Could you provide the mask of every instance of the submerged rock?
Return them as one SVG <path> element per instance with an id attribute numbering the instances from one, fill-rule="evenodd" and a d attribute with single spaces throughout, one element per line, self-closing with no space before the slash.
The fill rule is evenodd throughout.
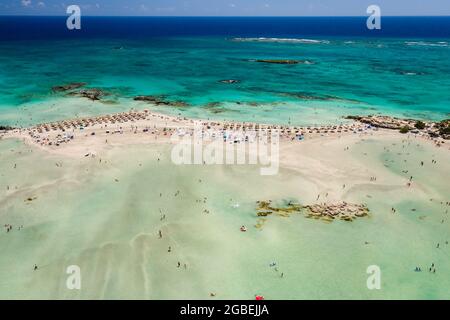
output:
<path id="1" fill-rule="evenodd" d="M 300 204 L 294 203 L 290 201 L 284 206 L 276 206 L 272 205 L 272 201 L 268 200 L 270 201 L 257 201 L 257 208 L 258 212 L 257 215 L 260 216 L 264 216 L 264 217 L 275 213 L 277 215 L 286 217 L 295 212 L 300 212 L 300 211 L 302 207 Z"/>
<path id="2" fill-rule="evenodd" d="M 85 89 L 73 92 L 68 93 L 68 95 L 75 96 L 77 96 L 87 98 L 93 101 L 97 101 L 101 99 L 103 96 L 107 95 L 103 90 L 96 88 L 88 88 L 90 89 Z"/>
<path id="3" fill-rule="evenodd" d="M 241 82 L 239 81 L 241 80 L 230 79 L 228 80 L 221 80 L 218 82 L 222 83 L 227 84 L 233 84 Z"/>
<path id="4" fill-rule="evenodd" d="M 177 107 L 186 107 L 191 106 L 187 103 L 179 100 L 173 101 L 166 100 L 165 96 L 161 95 L 156 96 L 150 95 L 141 95 L 133 98 L 133 100 L 137 101 L 141 101 L 145 102 L 152 103 L 159 106 L 159 105 Z"/>
<path id="5" fill-rule="evenodd" d="M 146 95 L 141 95 L 133 98 L 133 100 L 138 101 L 151 102 L 155 102 L 155 103 L 159 101 L 163 101 L 164 96 L 160 96 Z"/>
<path id="6" fill-rule="evenodd" d="M 295 93 L 297 92 L 283 92 L 285 93 L 280 93 L 280 95 L 308 101 L 337 101 L 342 102 L 359 103 L 359 101 L 330 95 L 314 95 L 306 93 L 301 92 Z"/>
<path id="7" fill-rule="evenodd" d="M 175 107 L 187 107 L 191 105 L 183 101 L 170 101 L 165 103 L 167 103 L 167 105 Z"/>
<path id="8" fill-rule="evenodd" d="M 77 82 L 75 83 L 71 83 L 64 85 L 56 86 L 52 87 L 52 91 L 57 92 L 59 92 L 70 91 L 84 86 L 88 83 L 81 82 Z"/>
<path id="9" fill-rule="evenodd" d="M 210 102 L 206 104 L 205 107 L 205 108 L 210 109 L 220 107 L 222 104 L 219 102 Z"/>
<path id="10" fill-rule="evenodd" d="M 225 108 L 223 108 L 222 103 L 218 102 L 210 102 L 203 106 L 203 108 L 214 114 L 217 114 L 222 113 L 229 110 Z"/>

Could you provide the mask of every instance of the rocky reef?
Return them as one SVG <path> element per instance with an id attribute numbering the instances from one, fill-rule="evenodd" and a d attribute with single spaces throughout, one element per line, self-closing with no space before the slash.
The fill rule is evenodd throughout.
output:
<path id="1" fill-rule="evenodd" d="M 228 79 L 230 80 L 221 80 L 218 82 L 222 83 L 227 84 L 233 84 L 241 82 L 238 80 L 232 79 Z"/>
<path id="2" fill-rule="evenodd" d="M 133 98 L 133 100 L 137 101 L 141 101 L 146 102 L 156 103 L 164 101 L 164 96 L 160 96 L 146 95 L 141 95 Z"/>
<path id="3" fill-rule="evenodd" d="M 68 93 L 68 95 L 72 96 L 76 96 L 80 97 L 87 98 L 90 100 L 95 101 L 101 100 L 101 98 L 107 95 L 109 95 L 101 89 L 95 88 L 90 88 L 88 89 L 83 89 L 81 90 Z"/>
<path id="4" fill-rule="evenodd" d="M 212 113 L 216 114 L 224 112 L 227 109 L 222 108 L 222 103 L 218 102 L 209 102 L 204 106 L 204 110 L 205 109 Z"/>
<path id="5" fill-rule="evenodd" d="M 347 116 L 346 118 L 358 121 L 362 123 L 368 124 L 374 127 L 394 130 L 398 130 L 402 133 L 406 133 L 410 132 L 415 133 L 422 133 L 428 135 L 433 138 L 437 138 L 440 137 L 446 140 L 450 140 L 450 118 L 439 122 L 427 122 L 411 119 L 403 119 L 394 117 L 378 115 L 370 115 L 368 116 Z"/>
<path id="6" fill-rule="evenodd" d="M 276 214 L 280 216 L 287 217 L 291 214 L 296 212 L 300 212 L 302 208 L 300 204 L 289 202 L 284 206 L 276 206 L 272 205 L 272 200 L 267 200 L 269 201 L 257 201 L 257 216 L 260 217 L 265 217 L 269 215 Z"/>
<path id="7" fill-rule="evenodd" d="M 282 205 L 273 205 L 271 199 L 267 201 L 257 201 L 257 216 L 259 218 L 255 227 L 260 229 L 267 221 L 267 217 L 271 215 L 275 215 L 283 217 L 288 217 L 294 213 L 299 213 L 304 215 L 305 217 L 330 222 L 336 219 L 347 221 L 352 221 L 355 219 L 369 216 L 369 209 L 363 204 L 354 204 L 345 202 L 339 203 L 329 203 L 306 205 L 304 206 L 298 203 L 291 201 L 286 202 Z"/>
<path id="8" fill-rule="evenodd" d="M 67 84 L 63 85 L 60 85 L 52 87 L 52 91 L 56 93 L 62 92 L 66 92 L 66 96 L 74 96 L 79 97 L 86 98 L 93 101 L 97 101 L 102 99 L 105 96 L 110 95 L 103 90 L 98 88 L 88 88 L 76 90 L 87 85 L 87 83 L 83 82 L 75 82 Z"/>
<path id="9" fill-rule="evenodd" d="M 365 205 L 361 204 L 353 204 L 345 202 L 335 204 L 320 204 L 308 205 L 304 207 L 306 210 L 305 214 L 307 218 L 319 219 L 327 221 L 333 221 L 334 219 L 338 219 L 346 221 L 353 221 L 354 219 L 369 216 L 369 209 Z"/>
<path id="10" fill-rule="evenodd" d="M 186 107 L 190 106 L 189 104 L 183 101 L 171 101 L 167 100 L 165 96 L 161 95 L 141 95 L 133 98 L 133 100 L 138 101 L 146 102 L 154 104 L 158 106 L 162 106 L 181 107 Z"/>
<path id="11" fill-rule="evenodd" d="M 359 101 L 340 97 L 331 95 L 314 95 L 307 93 L 301 92 L 295 93 L 297 92 L 284 92 L 279 94 L 279 95 L 298 99 L 309 101 L 331 101 L 344 102 L 355 103 L 359 103 Z"/>
<path id="12" fill-rule="evenodd" d="M 55 86 L 52 87 L 52 91 L 57 92 L 61 92 L 70 91 L 84 86 L 88 83 L 80 82 L 73 82 L 75 83 L 70 83 L 65 85 L 61 85 Z"/>

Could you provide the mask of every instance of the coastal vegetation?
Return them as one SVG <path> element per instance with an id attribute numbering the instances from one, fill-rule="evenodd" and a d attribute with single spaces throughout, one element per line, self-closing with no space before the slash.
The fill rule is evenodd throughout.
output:
<path id="1" fill-rule="evenodd" d="M 416 122 L 415 127 L 416 128 L 420 130 L 422 130 L 426 128 L 426 124 L 422 121 L 421 122 L 420 120 Z"/>
<path id="2" fill-rule="evenodd" d="M 404 126 L 400 128 L 399 132 L 403 134 L 405 134 L 409 132 L 410 130 L 409 126 Z"/>
<path id="3" fill-rule="evenodd" d="M 400 133 L 405 134 L 410 132 L 423 134 L 435 138 L 439 137 L 446 140 L 450 140 L 450 121 L 449 119 L 438 122 L 426 122 L 409 119 L 403 119 L 387 116 L 377 115 L 371 115 L 367 116 L 348 116 L 345 118 L 361 122 L 377 128 L 381 128 L 395 130 L 399 130 Z"/>
<path id="4" fill-rule="evenodd" d="M 439 134 L 442 136 L 450 137 L 450 119 L 447 119 L 442 121 L 438 124 L 439 130 Z"/>
<path id="5" fill-rule="evenodd" d="M 6 131 L 13 130 L 14 128 L 10 126 L 0 125 L 0 131 Z"/>

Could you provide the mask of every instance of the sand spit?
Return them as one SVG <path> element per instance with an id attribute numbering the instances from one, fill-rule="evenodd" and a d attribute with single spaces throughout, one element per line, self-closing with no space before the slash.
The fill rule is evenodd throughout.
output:
<path id="1" fill-rule="evenodd" d="M 0 133 L 0 138 L 17 138 L 50 151 L 57 151 L 64 154 L 67 146 L 72 145 L 72 153 L 76 154 L 89 152 L 94 153 L 110 145 L 120 145 L 150 143 L 170 143 L 170 138 L 175 135 L 180 137 L 187 135 L 192 136 L 195 130 L 202 129 L 202 134 L 215 132 L 216 137 L 223 133 L 224 142 L 235 143 L 246 142 L 246 133 L 256 133 L 257 138 L 260 134 L 267 135 L 269 142 L 274 134 L 278 136 L 281 143 L 295 144 L 304 140 L 325 137 L 334 137 L 338 139 L 357 134 L 373 134 L 387 132 L 403 127 L 405 123 L 411 124 L 413 120 L 404 120 L 381 116 L 353 117 L 354 122 L 338 125 L 310 126 L 292 126 L 267 124 L 247 122 L 189 119 L 185 117 L 168 115 L 152 112 L 147 109 L 139 111 L 133 109 L 127 112 L 98 116 L 73 119 L 41 124 L 28 128 L 8 128 Z M 444 135 L 438 135 L 441 127 L 442 123 L 426 123 L 424 129 L 409 130 L 416 136 L 432 142 L 439 147 L 443 145 L 448 137 Z M 230 132 L 240 134 L 240 139 L 236 134 L 229 135 Z"/>
<path id="2" fill-rule="evenodd" d="M 368 130 L 368 125 L 356 122 L 349 124 L 309 127 L 305 127 L 265 124 L 246 122 L 201 120 L 197 120 L 160 114 L 146 110 L 140 111 L 132 110 L 123 113 L 73 119 L 41 124 L 28 128 L 12 129 L 4 133 L 5 137 L 28 138 L 31 142 L 43 146 L 59 147 L 63 144 L 71 142 L 81 137 L 100 135 L 108 136 L 118 134 L 135 138 L 151 135 L 169 138 L 173 134 L 181 131 L 185 134 L 191 134 L 195 127 L 201 126 L 202 130 L 231 131 L 239 131 L 244 132 L 252 130 L 257 132 L 264 131 L 269 135 L 276 130 L 282 140 L 300 141 L 307 137 L 325 135 L 358 133 Z"/>

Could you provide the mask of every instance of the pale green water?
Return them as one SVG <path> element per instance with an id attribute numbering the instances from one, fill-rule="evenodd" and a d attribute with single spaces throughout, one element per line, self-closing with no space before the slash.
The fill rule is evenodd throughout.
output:
<path id="1" fill-rule="evenodd" d="M 378 182 L 350 184 L 349 177 L 330 177 L 329 182 L 347 183 L 349 188 L 343 199 L 350 201 L 367 203 L 373 216 L 348 223 L 344 222 L 324 223 L 296 215 L 286 218 L 271 216 L 261 231 L 253 227 L 256 222 L 255 200 L 295 199 L 303 203 L 314 202 L 318 186 L 303 173 L 283 168 L 277 176 L 264 177 L 259 175 L 259 168 L 250 166 L 175 166 L 170 162 L 168 147 L 156 146 L 128 147 L 101 154 L 102 164 L 96 159 L 64 159 L 24 147 L 20 142 L 4 141 L 0 142 L 0 224 L 11 223 L 15 228 L 8 234 L 3 228 L 0 234 L 0 298 L 92 298 L 209 299 L 209 292 L 215 292 L 218 299 L 253 299 L 255 294 L 262 294 L 268 299 L 449 299 L 450 246 L 444 243 L 450 239 L 448 215 L 440 201 L 448 201 L 448 182 L 443 179 L 449 171 L 448 152 L 423 143 L 411 143 L 405 150 L 411 154 L 397 155 L 404 149 L 399 136 L 388 153 L 383 149 L 387 144 L 368 139 L 351 146 L 351 156 L 356 162 L 334 164 L 332 158 L 324 157 L 323 162 L 331 168 L 343 169 L 347 164 L 355 167 L 354 177 L 368 177 L 373 170 L 377 171 Z M 65 268 L 73 264 L 80 265 L 82 274 L 82 290 L 72 292 L 66 288 Z M 369 291 L 366 286 L 366 267 L 377 264 L 382 269 L 382 290 Z M 419 189 L 408 190 L 404 185 L 408 178 L 400 171 L 408 169 Z M 343 151 L 329 145 L 328 152 L 339 156 Z M 434 262 L 437 270 L 434 275 L 426 270 Z M 246 234 L 239 231 L 240 225 L 246 225 L 249 230 Z M 277 262 L 279 272 L 268 266 L 273 261 Z M 385 160 L 394 160 L 388 169 L 383 166 Z M 38 198 L 29 204 L 23 200 L 34 196 Z M 187 269 L 177 267 L 177 261 L 187 265 Z M 430 165 L 432 154 L 439 165 Z M 415 266 L 420 266 L 424 272 L 414 273 Z M 389 212 L 392 205 L 398 210 L 396 215 Z M 160 222 L 160 208 L 167 218 Z M 163 239 L 158 239 L 158 229 L 163 231 Z M 419 167 L 420 160 L 425 160 L 425 167 Z M 56 167 L 55 162 L 62 162 L 63 168 Z M 39 270 L 33 271 L 33 264 L 38 264 Z M 240 208 L 231 207 L 239 202 Z M 15 229 L 23 224 L 23 230 Z"/>

